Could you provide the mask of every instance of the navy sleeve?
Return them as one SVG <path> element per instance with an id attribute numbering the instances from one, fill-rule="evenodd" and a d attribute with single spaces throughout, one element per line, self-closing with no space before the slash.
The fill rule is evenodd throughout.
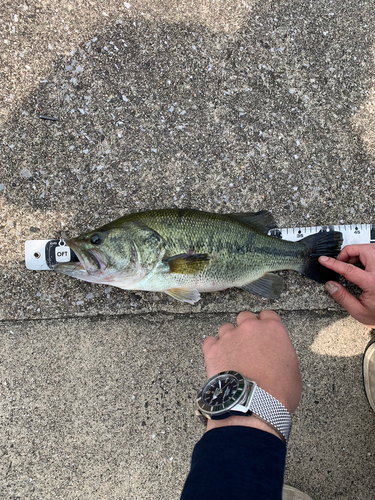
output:
<path id="1" fill-rule="evenodd" d="M 217 500 L 227 500 L 231 498 L 238 500 L 281 500 L 286 453 L 286 446 L 279 438 L 267 432 L 243 426 L 228 426 L 207 431 L 193 449 L 191 468 L 182 492 L 181 500 L 195 500 L 203 498 L 211 498 Z"/>

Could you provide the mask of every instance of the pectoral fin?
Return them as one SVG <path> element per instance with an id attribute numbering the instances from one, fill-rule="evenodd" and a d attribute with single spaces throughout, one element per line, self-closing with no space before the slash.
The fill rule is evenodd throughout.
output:
<path id="1" fill-rule="evenodd" d="M 242 287 L 245 290 L 253 294 L 259 295 L 266 298 L 271 299 L 275 299 L 279 297 L 281 293 L 283 286 L 283 279 L 278 275 L 268 273 L 259 279 Z"/>
<path id="2" fill-rule="evenodd" d="M 205 268 L 208 264 L 210 259 L 207 254 L 195 254 L 191 255 L 187 254 L 180 254 L 170 258 L 165 261 L 169 264 L 170 272 L 173 273 L 184 274 L 188 275 L 197 274 Z"/>
<path id="3" fill-rule="evenodd" d="M 195 289 L 175 288 L 171 288 L 173 289 L 166 290 L 165 293 L 177 300 L 182 302 L 186 302 L 192 304 L 196 303 L 200 298 L 200 296 L 199 292 Z"/>

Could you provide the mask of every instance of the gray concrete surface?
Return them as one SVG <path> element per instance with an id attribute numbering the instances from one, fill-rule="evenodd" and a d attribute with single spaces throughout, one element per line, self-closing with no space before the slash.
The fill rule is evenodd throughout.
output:
<path id="1" fill-rule="evenodd" d="M 0 345 L 2 453 L 1 464 L 2 498 L 173 499 L 178 499 L 188 470 L 192 448 L 203 432 L 203 425 L 193 416 L 192 402 L 205 375 L 201 350 L 204 335 L 213 334 L 224 321 L 235 321 L 235 315 L 202 313 L 189 315 L 154 314 L 103 318 L 2 322 Z M 374 416 L 364 396 L 361 379 L 361 355 L 368 338 L 367 329 L 350 318 L 337 313 L 310 313 L 295 311 L 282 315 L 298 353 L 304 381 L 304 392 L 300 406 L 294 416 L 294 427 L 288 452 L 286 482 L 307 492 L 315 499 L 369 499 L 373 496 L 375 457 Z"/>
<path id="2" fill-rule="evenodd" d="M 245 307 L 256 312 L 270 306 L 282 312 L 298 352 L 305 383 L 302 403 L 294 418 L 294 430 L 288 457 L 286 480 L 318 499 L 373 499 L 374 486 L 374 416 L 367 406 L 361 386 L 361 354 L 368 339 L 368 331 L 346 316 L 318 285 L 293 273 L 285 273 L 286 285 L 280 301 L 268 302 L 237 290 L 206 295 L 195 307 L 181 304 L 155 293 L 134 293 L 78 282 L 59 275 L 26 271 L 24 264 L 25 239 L 75 235 L 132 211 L 175 206 L 223 212 L 270 209 L 280 226 L 374 222 L 375 95 L 374 62 L 375 13 L 373 2 L 325 1 L 154 1 L 28 1 L 20 4 L 5 0 L 0 4 L 0 219 L 1 417 L 1 485 L 3 498 L 137 498 L 178 498 L 187 470 L 191 451 L 202 430 L 192 416 L 191 401 L 204 373 L 200 349 L 203 334 L 214 334 L 220 322 L 231 320 Z M 43 121 L 39 115 L 55 116 L 59 121 Z"/>

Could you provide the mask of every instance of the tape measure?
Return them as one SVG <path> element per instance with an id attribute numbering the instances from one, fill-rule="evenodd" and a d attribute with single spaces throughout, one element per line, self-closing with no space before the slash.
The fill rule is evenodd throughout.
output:
<path id="1" fill-rule="evenodd" d="M 274 237 L 290 241 L 297 241 L 305 237 L 319 232 L 338 231 L 342 233 L 343 237 L 343 243 L 342 247 L 354 244 L 362 244 L 375 243 L 375 224 L 358 224 L 356 225 L 337 225 L 306 227 L 284 228 L 276 228 L 269 231 L 268 235 Z M 59 239 L 51 239 L 49 240 L 30 240 L 25 242 L 25 261 L 27 269 L 32 270 L 52 270 L 55 264 L 63 262 L 79 262 L 78 258 L 71 248 L 67 246 L 65 240 Z"/>
<path id="2" fill-rule="evenodd" d="M 30 240 L 25 242 L 25 263 L 27 269 L 39 271 L 42 270 L 52 270 L 57 263 L 68 262 L 79 262 L 78 258 L 71 248 L 66 244 L 65 240 L 59 239 L 52 239 L 48 240 Z"/>
<path id="3" fill-rule="evenodd" d="M 343 243 L 342 248 L 345 246 L 355 244 L 362 244 L 375 243 L 375 224 L 359 224 L 355 225 L 334 225 L 324 226 L 304 227 L 288 228 L 284 229 L 276 228 L 269 231 L 268 235 L 279 238 L 291 241 L 297 241 L 305 237 L 319 232 L 338 231 L 342 233 L 343 237 Z"/>

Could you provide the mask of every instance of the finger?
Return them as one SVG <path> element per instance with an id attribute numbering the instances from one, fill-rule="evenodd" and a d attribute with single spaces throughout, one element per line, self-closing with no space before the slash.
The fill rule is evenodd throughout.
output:
<path id="1" fill-rule="evenodd" d="M 264 310 L 259 314 L 258 319 L 261 320 L 276 320 L 280 322 L 282 322 L 281 318 L 275 311 L 269 310 Z"/>
<path id="2" fill-rule="evenodd" d="M 218 337 L 219 339 L 223 337 L 223 335 L 224 335 L 230 331 L 234 330 L 235 328 L 234 324 L 226 323 L 222 325 L 221 326 L 218 331 Z"/>
<path id="3" fill-rule="evenodd" d="M 255 314 L 248 311 L 244 311 L 239 314 L 236 319 L 236 323 L 238 327 L 245 321 L 249 319 L 257 319 L 256 315 Z"/>
<path id="4" fill-rule="evenodd" d="M 348 311 L 350 315 L 357 319 L 365 314 L 366 310 L 359 300 L 356 298 L 349 292 L 340 284 L 332 281 L 328 281 L 325 285 L 325 288 L 332 297 Z"/>
<path id="5" fill-rule="evenodd" d="M 337 257 L 335 258 L 340 261 L 345 262 L 352 264 L 355 264 L 359 262 L 359 258 L 358 256 L 354 256 L 350 257 L 341 251 Z"/>
<path id="6" fill-rule="evenodd" d="M 202 351 L 205 357 L 213 345 L 217 343 L 217 339 L 214 337 L 210 336 L 205 339 L 202 346 Z"/>
<path id="7" fill-rule="evenodd" d="M 375 244 L 363 244 L 361 245 L 349 245 L 344 247 L 337 258 L 337 260 L 344 262 L 357 263 L 359 260 L 366 268 L 366 270 L 371 272 L 375 271 Z"/>
<path id="8" fill-rule="evenodd" d="M 346 262 L 350 264 L 356 264 L 361 261 L 360 260 L 359 257 L 350 257 Z M 337 260 L 342 260 L 340 259 L 339 259 Z"/>
<path id="9" fill-rule="evenodd" d="M 330 269 L 343 276 L 351 282 L 357 285 L 364 290 L 369 289 L 369 274 L 368 272 L 358 268 L 351 264 L 334 259 L 334 258 L 324 256 L 319 258 L 319 262 L 324 266 Z"/>

